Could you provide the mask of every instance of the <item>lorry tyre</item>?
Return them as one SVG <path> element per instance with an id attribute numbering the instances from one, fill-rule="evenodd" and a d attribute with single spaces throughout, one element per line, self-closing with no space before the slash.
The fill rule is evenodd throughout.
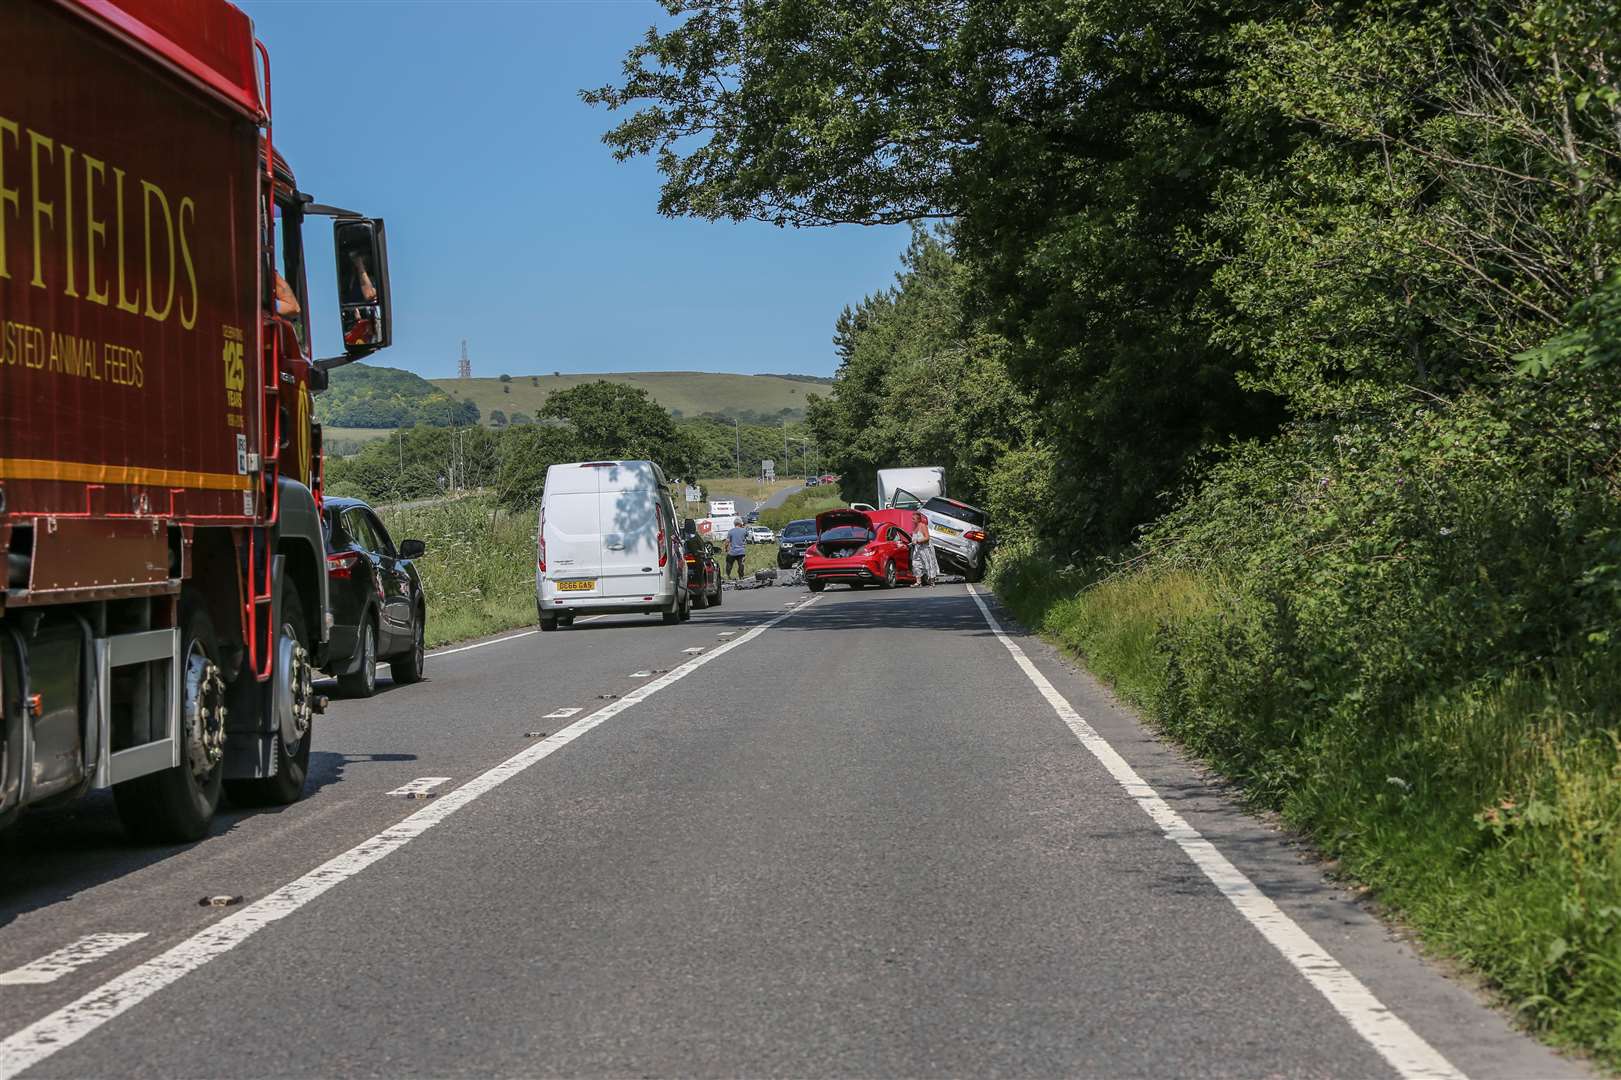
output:
<path id="1" fill-rule="evenodd" d="M 422 680 L 425 667 L 425 611 L 419 607 L 416 612 L 415 626 L 412 637 L 412 644 L 408 650 L 390 660 L 390 668 L 392 679 L 396 685 L 404 685 L 416 683 Z"/>
<path id="2" fill-rule="evenodd" d="M 885 562 L 883 572 L 882 587 L 886 589 L 892 589 L 896 586 L 897 576 L 896 568 L 893 559 Z"/>
<path id="3" fill-rule="evenodd" d="M 351 698 L 368 698 L 374 695 L 376 689 L 377 635 L 374 615 L 368 611 L 362 620 L 358 645 L 359 663 L 354 673 L 338 677 L 339 692 L 344 696 Z"/>
<path id="4" fill-rule="evenodd" d="M 204 837 L 221 798 L 225 739 L 225 685 L 217 663 L 219 648 L 209 617 L 197 597 L 183 594 L 181 616 L 182 637 L 181 668 L 180 766 L 117 784 L 113 790 L 117 812 L 127 831 L 138 840 L 156 843 L 191 842 Z"/>
<path id="5" fill-rule="evenodd" d="M 227 780 L 226 791 L 234 803 L 245 806 L 289 805 L 303 795 L 313 738 L 314 670 L 307 644 L 308 633 L 298 592 L 290 587 L 282 600 L 282 617 L 276 645 L 275 670 L 270 684 L 260 687 L 256 699 L 270 712 L 276 725 L 274 775 L 262 778 Z M 253 678 L 246 671 L 239 678 Z"/>

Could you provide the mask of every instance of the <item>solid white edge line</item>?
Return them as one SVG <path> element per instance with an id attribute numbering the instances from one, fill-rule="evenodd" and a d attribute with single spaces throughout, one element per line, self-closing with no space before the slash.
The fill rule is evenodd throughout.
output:
<path id="1" fill-rule="evenodd" d="M 528 630 L 522 632 L 458 647 L 436 651 L 426 654 L 430 658 L 440 657 L 516 640 L 537 634 L 539 630 Z"/>
<path id="2" fill-rule="evenodd" d="M 1086 722 L 1002 628 L 977 590 L 970 584 L 967 589 L 993 633 L 1068 728 L 1168 838 L 1175 842 L 1235 908 L 1405 1080 L 1465 1080 L 1464 1075 L 1402 1020 L 1271 900 L 1212 844 L 1175 812 L 1100 734 Z"/>
<path id="3" fill-rule="evenodd" d="M 383 831 L 235 913 L 207 927 L 156 956 L 128 970 L 0 1042 L 0 1080 L 8 1080 L 76 1042 L 204 964 L 236 947 L 261 929 L 292 914 L 309 902 L 394 852 L 461 809 L 627 709 L 675 683 L 804 609 L 804 605 L 763 622 L 740 636 L 690 660 L 528 747 Z"/>
<path id="4" fill-rule="evenodd" d="M 0 974 L 0 985 L 38 985 L 53 982 L 78 968 L 94 962 L 133 942 L 148 936 L 146 932 L 95 933 L 84 936 L 69 944 L 18 968 Z"/>

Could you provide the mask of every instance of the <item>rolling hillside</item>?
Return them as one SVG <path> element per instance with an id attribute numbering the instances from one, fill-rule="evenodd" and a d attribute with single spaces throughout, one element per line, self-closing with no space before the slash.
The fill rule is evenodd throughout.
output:
<path id="1" fill-rule="evenodd" d="M 631 372 L 546 375 L 512 375 L 510 384 L 503 384 L 498 378 L 450 379 L 432 380 L 433 385 L 458 400 L 476 403 L 486 424 L 493 409 L 510 415 L 515 411 L 534 415 L 550 393 L 600 379 L 641 387 L 666 408 L 688 418 L 710 412 L 743 419 L 774 420 L 781 410 L 790 410 L 790 419 L 802 419 L 807 393 L 827 394 L 832 380 L 812 380 L 804 376 L 750 375 L 691 372 Z"/>

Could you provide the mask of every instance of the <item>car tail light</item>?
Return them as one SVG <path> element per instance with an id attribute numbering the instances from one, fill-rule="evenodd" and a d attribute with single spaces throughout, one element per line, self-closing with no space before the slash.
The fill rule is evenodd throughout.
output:
<path id="1" fill-rule="evenodd" d="M 979 530 L 968 530 L 963 534 L 966 539 L 973 542 L 983 542 L 986 538 L 987 534 L 983 531 Z"/>
<path id="2" fill-rule="evenodd" d="M 686 555 L 684 560 L 687 565 L 691 566 L 696 564 L 698 560 L 695 556 L 689 554 Z"/>
<path id="3" fill-rule="evenodd" d="M 329 553 L 327 559 L 329 570 L 329 577 L 344 580 L 350 579 L 354 568 L 360 558 L 359 553 L 352 551 Z"/>

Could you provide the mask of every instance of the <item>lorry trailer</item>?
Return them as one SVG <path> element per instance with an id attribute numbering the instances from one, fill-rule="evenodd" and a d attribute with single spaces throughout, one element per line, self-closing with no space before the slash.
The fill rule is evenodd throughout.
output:
<path id="1" fill-rule="evenodd" d="M 124 825 L 138 838 L 174 842 L 203 836 L 224 791 L 238 804 L 291 803 L 303 793 L 316 714 L 324 707 L 312 684 L 328 639 L 327 571 L 321 523 L 322 438 L 311 407 L 329 368 L 386 347 L 392 338 L 384 224 L 305 196 L 273 143 L 270 57 L 243 12 L 220 0 L 6 0 L 0 15 L 8 62 L 0 67 L 0 543 L 6 570 L 0 597 L 0 827 L 23 811 L 111 786 Z M 344 354 L 313 358 L 301 229 L 311 216 L 333 218 Z"/>

